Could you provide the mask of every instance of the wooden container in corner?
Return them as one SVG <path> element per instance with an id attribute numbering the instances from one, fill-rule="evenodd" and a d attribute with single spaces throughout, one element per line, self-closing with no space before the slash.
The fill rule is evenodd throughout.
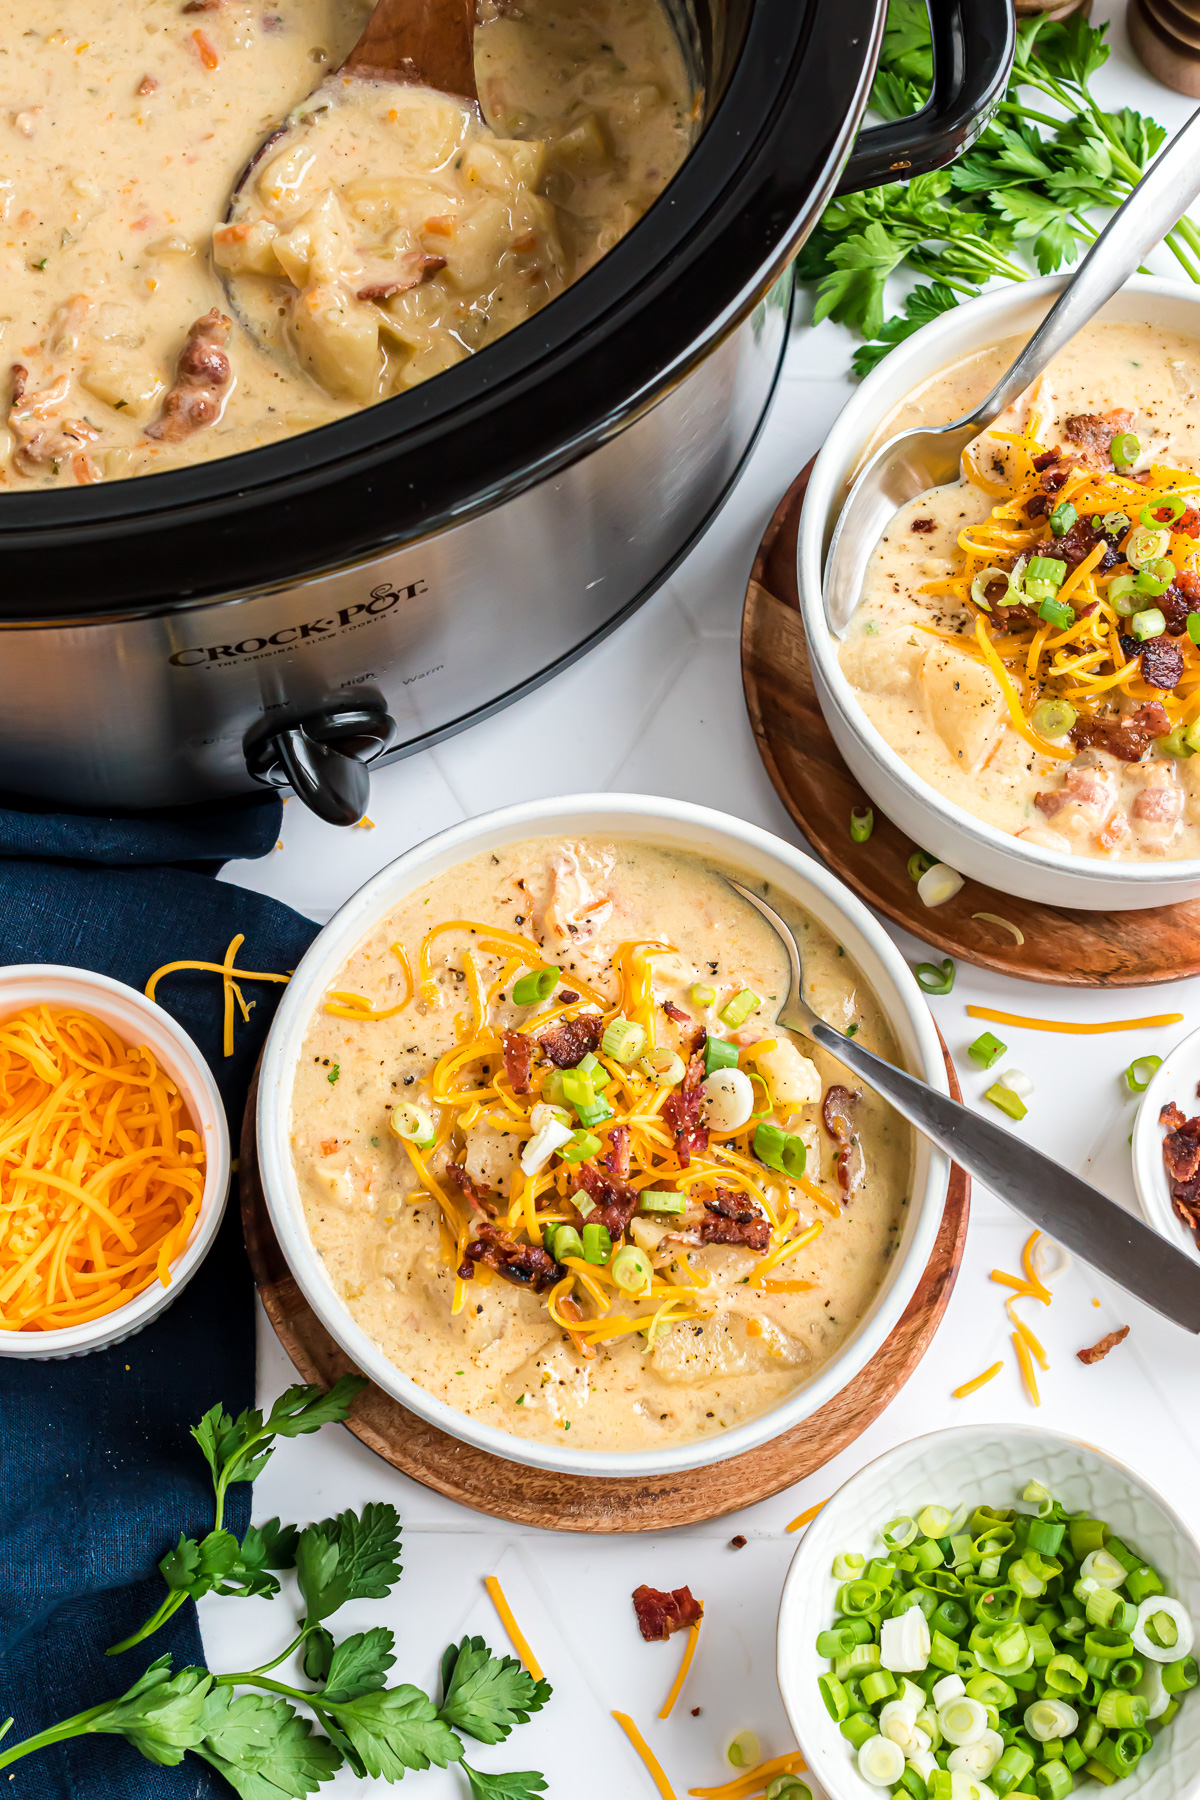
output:
<path id="1" fill-rule="evenodd" d="M 1200 0 L 1128 0 L 1127 25 L 1131 47 L 1150 74 L 1175 91 L 1193 98 L 1200 98 Z"/>

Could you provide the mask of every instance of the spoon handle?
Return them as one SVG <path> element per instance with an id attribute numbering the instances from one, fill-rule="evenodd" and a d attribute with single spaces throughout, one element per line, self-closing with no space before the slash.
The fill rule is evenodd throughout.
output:
<path id="1" fill-rule="evenodd" d="M 958 423 L 982 430 L 1006 409 L 1122 285 L 1187 210 L 1200 191 L 1200 109 L 1176 135 L 1105 227 L 1060 297 L 1007 373 L 973 412 Z"/>
<path id="2" fill-rule="evenodd" d="M 1019 1138 L 858 1045 L 823 1022 L 808 1020 L 800 1028 L 887 1099 L 907 1120 L 1006 1203 L 1102 1273 L 1164 1315 L 1193 1332 L 1200 1332 L 1200 1267 L 1175 1246 L 1085 1182 Z"/>

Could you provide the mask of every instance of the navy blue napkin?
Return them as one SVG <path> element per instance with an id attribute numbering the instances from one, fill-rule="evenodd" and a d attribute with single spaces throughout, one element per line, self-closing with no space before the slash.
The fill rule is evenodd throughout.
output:
<path id="1" fill-rule="evenodd" d="M 188 1427 L 218 1400 L 233 1412 L 253 1404 L 255 1361 L 252 1285 L 241 1237 L 235 1184 L 226 1219 L 210 1254 L 180 1298 L 143 1333 L 92 1356 L 57 1362 L 0 1361 L 0 1718 L 15 1715 L 3 1749 L 65 1717 L 122 1692 L 152 1659 L 170 1650 L 177 1666 L 204 1660 L 194 1607 L 190 1602 L 148 1643 L 114 1658 L 103 1653 L 147 1618 L 164 1594 L 155 1564 L 181 1533 L 200 1536 L 212 1526 L 212 1485 Z M 125 817 L 47 811 L 16 801 L 0 801 L 0 963 L 51 962 L 95 969 L 141 990 L 153 970 L 180 957 L 221 962 L 231 937 L 243 932 L 240 966 L 282 972 L 295 968 L 318 928 L 279 903 L 212 878 L 227 859 L 264 856 L 276 843 L 282 816 L 277 797 Z M 192 1756 L 176 1769 L 154 1766 L 118 1738 L 88 1736 L 35 1753 L 14 1765 L 4 1791 L 16 1800 L 178 1800 L 231 1794 L 223 1780 Z M 248 1025 L 237 1019 L 234 1057 L 222 1057 L 223 985 L 214 975 L 184 972 L 164 979 L 157 997 L 198 1043 L 212 1067 L 225 1102 L 235 1149 L 248 1083 L 282 988 L 270 983 L 246 989 L 256 1002 Z M 231 1488 L 225 1524 L 240 1536 L 249 1520 L 250 1488 Z"/>

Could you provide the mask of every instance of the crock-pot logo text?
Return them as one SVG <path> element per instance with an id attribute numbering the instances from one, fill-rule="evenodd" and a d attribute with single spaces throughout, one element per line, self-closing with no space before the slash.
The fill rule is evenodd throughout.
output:
<path id="1" fill-rule="evenodd" d="M 385 584 L 372 590 L 369 599 L 343 607 L 333 615 L 304 623 L 284 626 L 268 636 L 249 636 L 237 642 L 181 649 L 168 658 L 170 665 L 182 668 L 217 665 L 222 667 L 230 662 L 276 655 L 309 642 L 317 641 L 348 629 L 358 629 L 386 614 L 400 602 L 428 592 L 426 581 L 419 579 L 401 587 Z"/>

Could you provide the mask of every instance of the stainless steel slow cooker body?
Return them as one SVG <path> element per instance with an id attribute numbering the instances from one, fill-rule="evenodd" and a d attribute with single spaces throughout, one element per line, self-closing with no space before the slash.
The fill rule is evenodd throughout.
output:
<path id="1" fill-rule="evenodd" d="M 886 0 L 709 0 L 696 13 L 695 51 L 709 99 L 705 130 L 687 163 L 648 215 L 596 268 L 545 311 L 475 358 L 409 394 L 280 445 L 135 482 L 0 497 L 0 783 L 11 792 L 93 806 L 154 807 L 243 791 L 262 781 L 290 787 L 332 822 L 349 823 L 363 812 L 369 762 L 415 751 L 507 702 L 586 649 L 649 595 L 688 550 L 729 491 L 762 423 L 785 346 L 791 304 L 786 264 L 830 194 L 944 162 L 969 142 L 1003 89 L 1013 39 L 1006 0 L 934 0 L 936 91 L 923 115 L 866 133 L 846 166 L 878 51 Z"/>

